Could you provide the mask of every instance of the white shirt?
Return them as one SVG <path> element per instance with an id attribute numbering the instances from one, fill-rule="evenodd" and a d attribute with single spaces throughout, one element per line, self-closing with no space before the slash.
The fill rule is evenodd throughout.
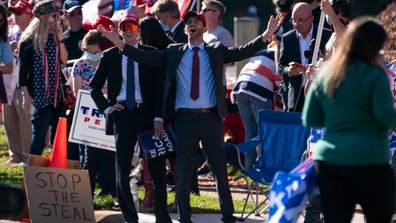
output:
<path id="1" fill-rule="evenodd" d="M 176 96 L 175 109 L 182 108 L 188 108 L 192 109 L 203 108 L 211 108 L 216 106 L 216 101 L 213 75 L 209 60 L 209 58 L 204 46 L 204 41 L 198 46 L 200 49 L 198 52 L 199 60 L 200 64 L 199 65 L 200 72 L 199 73 L 199 98 L 195 101 L 190 97 L 191 93 L 192 71 L 194 51 L 192 50 L 195 46 L 189 43 L 188 42 L 188 47 L 185 52 L 177 69 L 176 76 L 177 89 Z"/>
<path id="2" fill-rule="evenodd" d="M 126 100 L 126 93 L 127 77 L 132 77 L 130 73 L 129 76 L 127 76 L 127 69 L 128 57 L 124 55 L 122 55 L 122 85 L 119 94 L 116 99 L 117 101 L 122 100 Z M 134 75 L 135 95 L 135 101 L 139 103 L 143 103 L 140 87 L 139 76 L 138 63 L 134 62 Z M 136 49 L 138 46 L 137 42 L 134 46 Z"/>
<path id="3" fill-rule="evenodd" d="M 311 26 L 311 29 L 306 38 L 304 39 L 302 34 L 298 33 L 300 50 L 301 62 L 302 65 L 306 66 L 308 62 L 308 60 L 304 55 L 304 51 L 308 49 L 309 46 L 312 39 L 313 27 L 313 23 Z M 304 88 L 306 84 L 307 80 L 305 73 L 305 72 L 301 74 L 303 82 L 302 83 L 301 88 Z"/>

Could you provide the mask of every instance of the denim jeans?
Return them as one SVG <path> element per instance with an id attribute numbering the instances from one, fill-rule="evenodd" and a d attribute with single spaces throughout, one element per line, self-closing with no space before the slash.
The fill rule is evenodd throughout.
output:
<path id="1" fill-rule="evenodd" d="M 45 141 L 48 129 L 50 126 L 50 142 L 52 146 L 54 139 L 58 123 L 60 117 L 66 117 L 66 110 L 61 100 L 55 109 L 52 104 L 44 108 L 39 108 L 37 113 L 31 117 L 32 127 L 32 141 L 29 154 L 36 155 L 41 155 L 45 145 Z"/>
<path id="2" fill-rule="evenodd" d="M 245 130 L 245 142 L 257 136 L 258 134 L 258 114 L 260 109 L 272 110 L 272 101 L 268 100 L 265 102 L 257 98 L 247 94 L 243 93 L 238 93 L 240 94 L 235 95 L 236 100 L 238 104 L 238 107 Z M 245 168 L 249 170 L 252 168 L 257 158 L 261 153 L 261 146 L 260 144 L 256 150 L 252 150 L 245 154 Z"/>

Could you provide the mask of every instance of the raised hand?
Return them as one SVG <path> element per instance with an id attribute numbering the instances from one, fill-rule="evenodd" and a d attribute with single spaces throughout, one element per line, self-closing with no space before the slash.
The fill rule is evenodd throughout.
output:
<path id="1" fill-rule="evenodd" d="M 282 23 L 284 18 L 282 14 L 279 12 L 276 17 L 275 20 L 273 15 L 271 15 L 270 20 L 268 22 L 267 27 L 267 31 L 271 33 L 271 34 L 275 32 L 279 27 Z"/>
<path id="2" fill-rule="evenodd" d="M 116 29 L 110 25 L 110 27 L 111 31 L 107 30 L 104 26 L 100 24 L 97 28 L 98 31 L 108 39 L 114 43 L 117 46 L 121 49 L 124 49 L 125 45 L 123 41 L 119 39 L 117 33 L 116 34 Z"/>
<path id="3" fill-rule="evenodd" d="M 101 23 L 97 28 L 99 32 L 103 35 L 108 39 L 113 42 L 115 42 L 118 38 L 115 28 L 110 25 L 110 27 L 111 31 L 107 30 Z"/>

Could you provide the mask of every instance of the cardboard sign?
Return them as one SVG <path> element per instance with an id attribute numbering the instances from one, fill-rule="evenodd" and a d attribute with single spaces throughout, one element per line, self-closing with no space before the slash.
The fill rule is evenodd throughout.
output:
<path id="1" fill-rule="evenodd" d="M 82 144 L 102 149 L 110 150 L 115 152 L 115 140 L 114 136 L 107 135 L 105 134 L 106 116 L 99 111 L 96 106 L 90 95 L 89 91 L 83 90 L 80 89 L 77 96 L 75 110 L 71 128 L 68 141 L 80 144 Z"/>
<path id="2" fill-rule="evenodd" d="M 90 185 L 87 171 L 63 169 L 58 168 L 36 167 L 24 166 L 23 170 L 25 179 L 30 212 L 30 218 L 33 223 L 37 222 L 55 222 L 59 223 L 78 222 L 85 223 L 92 222 L 96 222 L 94 212 Z"/>
<path id="3" fill-rule="evenodd" d="M 167 125 L 163 127 L 164 137 L 162 140 L 158 139 L 154 136 L 154 130 L 146 131 L 147 132 L 140 133 L 137 135 L 141 148 L 141 157 L 144 159 L 148 159 L 164 155 L 170 152 L 176 151 L 176 142 L 174 134 L 171 125 Z"/>

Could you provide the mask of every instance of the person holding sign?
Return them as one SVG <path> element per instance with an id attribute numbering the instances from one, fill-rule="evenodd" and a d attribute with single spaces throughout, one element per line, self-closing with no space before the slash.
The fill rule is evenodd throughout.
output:
<path id="1" fill-rule="evenodd" d="M 89 88 L 89 84 L 93 78 L 99 65 L 102 54 L 106 47 L 105 38 L 96 30 L 90 30 L 85 36 L 82 41 L 81 48 L 85 53 L 85 56 L 76 61 L 71 71 L 72 87 L 75 98 L 77 96 L 79 89 L 83 89 L 87 90 Z M 89 175 L 91 186 L 91 192 L 94 194 L 97 171 L 97 168 L 103 168 L 103 173 L 97 178 L 104 177 L 109 185 L 109 192 L 114 204 L 118 204 L 117 193 L 115 187 L 115 157 L 114 152 L 100 149 L 85 145 L 84 147 L 84 154 L 83 169 L 89 171 Z M 106 156 L 107 162 L 100 164 L 101 160 L 101 156 Z M 101 90 L 105 93 L 106 89 Z"/>
<path id="2" fill-rule="evenodd" d="M 282 22 L 282 17 L 279 13 L 276 19 L 271 15 L 267 29 L 262 35 L 243 46 L 229 48 L 218 42 L 208 44 L 203 41 L 203 34 L 207 30 L 204 16 L 194 11 L 189 11 L 182 17 L 189 43 L 183 44 L 172 44 L 164 51 L 150 51 L 136 48 L 131 45 L 120 40 L 114 31 L 108 31 L 99 25 L 101 32 L 121 49 L 121 53 L 139 63 L 159 67 L 166 67 L 166 76 L 164 96 L 164 117 L 176 117 L 175 126 L 177 149 L 178 198 L 179 222 L 191 222 L 190 190 L 192 181 L 191 176 L 195 170 L 194 166 L 196 162 L 197 145 L 201 139 L 217 185 L 221 210 L 223 216 L 222 220 L 227 223 L 234 223 L 237 219 L 233 216 L 234 208 L 227 177 L 226 161 L 224 149 L 224 131 L 223 118 L 227 116 L 225 93 L 223 85 L 223 64 L 242 60 L 254 55 L 265 46 L 268 40 Z"/>
<path id="3" fill-rule="evenodd" d="M 129 176 L 134 149 L 133 148 L 137 141 L 137 133 L 145 132 L 154 128 L 156 137 L 163 138 L 163 130 L 162 115 L 164 78 L 160 70 L 151 66 L 144 64 L 139 64 L 125 56 L 121 54 L 118 48 L 111 48 L 103 53 L 101 61 L 94 77 L 90 84 L 91 95 L 96 105 L 101 112 L 106 114 L 106 134 L 111 135 L 115 134 L 116 157 L 116 175 L 117 191 L 120 206 L 125 222 L 138 222 L 138 217 L 135 208 L 129 184 Z M 155 169 L 155 171 L 150 171 L 154 189 L 155 205 L 155 209 L 156 223 L 171 223 L 172 221 L 167 211 L 166 173 L 165 166 L 165 156 L 159 156 L 148 160 L 149 169 Z M 136 39 L 140 31 L 138 15 L 128 12 L 119 18 L 118 30 L 122 38 L 123 43 L 147 51 L 154 51 L 155 48 L 138 44 Z M 107 79 L 108 81 L 108 95 L 107 100 L 103 95 L 102 89 Z M 117 39 L 119 39 L 115 32 L 111 32 L 115 34 Z M 105 29 L 101 24 L 101 29 Z"/>

